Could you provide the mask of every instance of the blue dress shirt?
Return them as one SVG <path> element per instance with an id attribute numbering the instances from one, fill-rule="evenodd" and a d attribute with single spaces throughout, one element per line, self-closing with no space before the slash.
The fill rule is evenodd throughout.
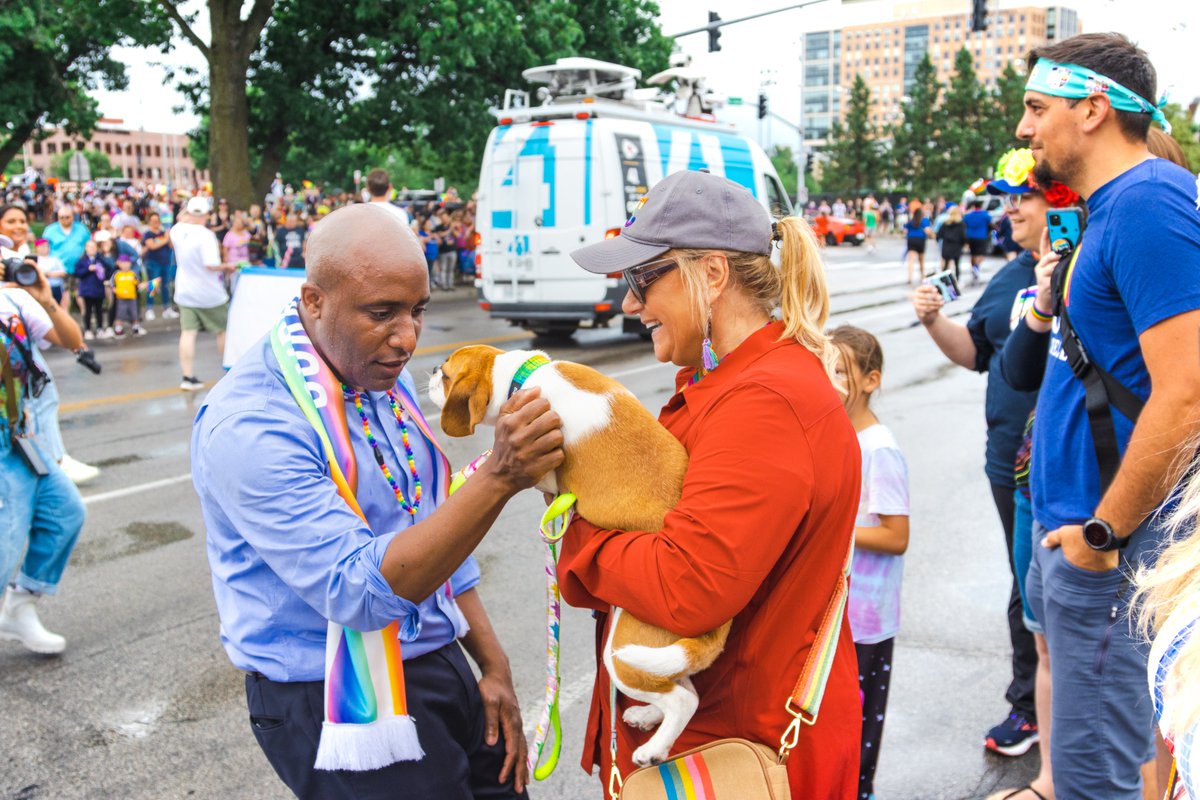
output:
<path id="1" fill-rule="evenodd" d="M 345 400 L 352 445 L 359 462 L 357 497 L 369 527 L 339 497 L 317 436 L 286 387 L 268 339 L 264 338 L 211 390 L 195 419 L 192 436 L 192 474 L 207 529 L 207 547 L 223 644 L 233 664 L 240 669 L 259 672 L 274 681 L 311 681 L 324 679 L 327 619 L 359 631 L 377 630 L 399 619 L 403 656 L 407 660 L 442 647 L 467 633 L 465 617 L 443 588 L 417 605 L 395 595 L 379 571 L 384 552 L 393 538 L 434 512 L 435 453 L 415 424 L 409 423 L 409 437 L 425 494 L 415 517 L 403 509 L 375 461 L 352 399 Z M 405 459 L 401 434 L 385 393 L 362 394 L 363 408 L 393 476 L 409 498 L 413 496 L 412 476 Z M 481 572 L 470 556 L 449 580 L 454 597 L 477 585 Z M 401 378 L 411 391 L 414 382 L 406 370 Z"/>

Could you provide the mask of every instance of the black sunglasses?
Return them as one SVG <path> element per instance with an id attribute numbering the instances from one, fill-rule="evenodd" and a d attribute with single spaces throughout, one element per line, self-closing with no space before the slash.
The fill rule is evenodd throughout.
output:
<path id="1" fill-rule="evenodd" d="M 677 267 L 679 263 L 674 259 L 667 258 L 649 262 L 623 270 L 623 274 L 630 290 L 639 303 L 645 304 L 646 300 L 645 291 L 656 281 Z"/>

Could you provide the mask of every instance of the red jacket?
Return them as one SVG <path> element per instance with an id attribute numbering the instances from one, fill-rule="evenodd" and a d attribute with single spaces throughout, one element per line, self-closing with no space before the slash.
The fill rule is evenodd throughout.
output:
<path id="1" fill-rule="evenodd" d="M 563 540 L 558 572 L 563 596 L 572 605 L 605 612 L 615 604 L 645 621 L 686 636 L 696 636 L 734 619 L 726 649 L 710 668 L 692 677 L 700 699 L 698 711 L 673 748 L 676 753 L 718 738 L 738 736 L 776 747 L 791 718 L 784 708 L 833 592 L 852 537 L 861 481 L 860 451 L 853 428 L 819 360 L 794 340 L 778 341 L 782 326 L 775 322 L 751 336 L 698 384 L 685 389 L 690 369 L 677 375 L 677 391 L 661 412 L 660 421 L 685 445 L 690 458 L 680 503 L 666 518 L 661 532 L 604 531 L 577 517 Z M 856 796 L 862 714 L 855 652 L 848 621 L 843 621 L 835 659 L 816 725 L 805 727 L 788 763 L 794 798 L 844 800 Z M 585 771 L 599 763 L 601 781 L 608 783 L 609 679 L 599 660 L 608 614 L 600 615 L 597 632 L 598 665 L 582 762 Z M 631 753 L 650 736 L 625 725 L 617 713 L 618 761 L 623 776 L 632 771 Z M 632 702 L 618 694 L 619 712 Z"/>

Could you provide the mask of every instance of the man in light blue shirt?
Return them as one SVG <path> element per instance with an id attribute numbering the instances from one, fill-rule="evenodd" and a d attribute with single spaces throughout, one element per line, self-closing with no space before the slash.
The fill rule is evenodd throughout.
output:
<path id="1" fill-rule="evenodd" d="M 50 244 L 50 254 L 60 260 L 68 274 L 72 274 L 76 264 L 83 254 L 86 243 L 91 239 L 91 233 L 81 221 L 77 220 L 71 207 L 63 205 L 57 209 L 57 221 L 46 226 L 42 235 Z"/>
<path id="2" fill-rule="evenodd" d="M 357 497 L 366 525 L 336 492 L 318 436 L 291 395 L 267 338 L 258 343 L 209 394 L 193 425 L 192 469 L 208 532 L 208 550 L 223 644 L 233 664 L 245 672 L 252 730 L 273 767 L 299 798 L 441 797 L 524 798 L 525 744 L 508 662 L 474 589 L 481 573 L 471 554 L 511 497 L 562 462 L 560 420 L 534 392 L 517 392 L 502 409 L 492 456 L 453 497 L 435 509 L 436 452 L 410 422 L 409 441 L 424 495 L 415 515 L 404 509 L 375 458 L 380 456 L 408 502 L 416 496 L 401 434 L 386 393 L 399 379 L 412 394 L 413 382 L 405 367 L 416 346 L 430 292 L 424 258 L 414 235 L 387 212 L 364 204 L 337 210 L 313 229 L 299 312 L 306 334 L 337 377 L 358 392 L 368 424 L 363 426 L 351 392 L 345 398 L 351 444 L 358 463 Z M 425 758 L 366 772 L 317 771 L 313 767 L 322 721 L 327 620 L 360 632 L 380 629 L 399 620 L 409 713 L 416 720 Z M 476 684 L 457 639 L 481 668 L 482 678 Z M 379 448 L 367 441 L 367 425 Z"/>

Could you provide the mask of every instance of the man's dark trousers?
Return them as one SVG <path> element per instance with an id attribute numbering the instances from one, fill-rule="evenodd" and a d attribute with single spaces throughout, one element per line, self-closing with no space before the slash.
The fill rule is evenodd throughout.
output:
<path id="1" fill-rule="evenodd" d="M 484 741 L 483 705 L 476 680 L 458 643 L 452 643 L 436 651 L 404 662 L 406 692 L 409 711 L 416 723 L 425 758 L 416 762 L 400 762 L 382 769 L 364 772 L 315 770 L 314 766 L 323 717 L 324 681 L 287 683 L 273 682 L 260 675 L 247 675 L 246 687 L 251 729 L 279 778 L 302 800 L 425 800 L 493 800 L 529 797 L 515 792 L 511 775 L 504 785 L 497 782 L 506 751 L 503 737 L 491 748 Z"/>

